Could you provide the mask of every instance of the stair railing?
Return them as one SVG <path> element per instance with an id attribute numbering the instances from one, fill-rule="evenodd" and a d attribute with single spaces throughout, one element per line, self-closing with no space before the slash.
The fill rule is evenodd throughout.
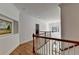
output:
<path id="1" fill-rule="evenodd" d="M 50 32 L 46 31 L 48 32 L 44 32 L 41 34 L 37 35 L 33 34 L 33 53 L 37 55 L 72 55 L 79 54 L 78 52 L 79 52 L 78 50 L 79 46 L 79 41 L 66 40 L 66 39 L 52 38 L 51 36 L 51 32 L 49 31 Z"/>

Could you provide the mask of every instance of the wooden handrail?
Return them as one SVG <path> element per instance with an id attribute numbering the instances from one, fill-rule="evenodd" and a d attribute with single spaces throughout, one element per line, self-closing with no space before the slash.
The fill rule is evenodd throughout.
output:
<path id="1" fill-rule="evenodd" d="M 59 49 L 62 51 L 65 51 L 72 48 L 79 46 L 79 41 L 68 40 L 64 39 L 54 38 L 44 36 L 38 35 L 33 34 L 33 39 L 34 37 L 38 38 L 42 38 L 52 40 L 64 42 L 70 43 L 74 43 L 74 45 L 72 45 L 63 49 Z M 39 50 L 42 46 L 38 48 Z M 44 43 L 47 44 L 47 43 L 48 42 Z M 44 46 L 44 45 L 43 44 L 43 46 Z M 35 51 L 34 50 L 34 52 L 35 52 Z"/>
<path id="2" fill-rule="evenodd" d="M 53 31 L 39 31 L 42 32 L 38 35 L 41 35 L 47 33 L 51 33 Z"/>
<path id="3" fill-rule="evenodd" d="M 53 40 L 65 42 L 72 43 L 79 44 L 79 41 L 75 41 L 62 39 L 56 38 L 54 38 L 42 36 L 34 35 L 33 33 L 33 37 L 43 38 Z"/>
<path id="4" fill-rule="evenodd" d="M 51 31 L 39 31 L 42 32 L 53 32 Z"/>
<path id="5" fill-rule="evenodd" d="M 76 45 L 73 45 L 63 49 L 60 49 L 61 51 L 65 51 L 69 49 L 73 48 L 77 46 L 79 46 L 79 44 L 74 44 Z"/>

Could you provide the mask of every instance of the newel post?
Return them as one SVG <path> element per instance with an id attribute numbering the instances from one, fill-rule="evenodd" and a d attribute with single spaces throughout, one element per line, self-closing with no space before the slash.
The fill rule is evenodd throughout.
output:
<path id="1" fill-rule="evenodd" d="M 35 47 L 34 36 L 34 32 L 32 36 L 33 38 L 33 54 L 35 54 Z"/>

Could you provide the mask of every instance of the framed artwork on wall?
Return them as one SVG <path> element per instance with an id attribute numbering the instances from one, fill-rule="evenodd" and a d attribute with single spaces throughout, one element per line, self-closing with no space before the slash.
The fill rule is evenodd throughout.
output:
<path id="1" fill-rule="evenodd" d="M 52 32 L 59 32 L 59 27 L 57 26 L 52 26 Z"/>
<path id="2" fill-rule="evenodd" d="M 12 32 L 12 22 L 4 20 L 5 19 L 0 19 L 0 35 L 10 33 Z"/>
<path id="3" fill-rule="evenodd" d="M 8 17 L 4 15 L 0 14 L 0 35 L 9 34 L 17 34 L 19 31 L 18 27 L 19 29 L 18 23 L 19 22 L 15 20 Z"/>
<path id="4" fill-rule="evenodd" d="M 12 33 L 12 20 L 2 15 L 0 15 L 0 35 Z"/>

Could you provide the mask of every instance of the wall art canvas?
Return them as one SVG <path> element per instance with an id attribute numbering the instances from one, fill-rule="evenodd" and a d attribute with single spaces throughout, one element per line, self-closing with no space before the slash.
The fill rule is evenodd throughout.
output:
<path id="1" fill-rule="evenodd" d="M 0 35 L 7 34 L 12 32 L 12 22 L 8 21 L 5 19 L 0 19 Z"/>

